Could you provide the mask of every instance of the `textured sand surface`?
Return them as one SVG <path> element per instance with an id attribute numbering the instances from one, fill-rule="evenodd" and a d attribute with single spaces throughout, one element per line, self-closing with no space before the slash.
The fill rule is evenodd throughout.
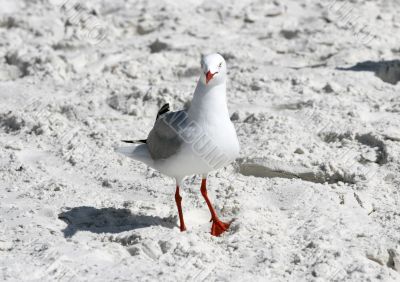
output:
<path id="1" fill-rule="evenodd" d="M 400 281 L 400 83 L 400 45 L 400 5 L 397 0 L 248 1 L 82 1 L 40 0 L 34 1 L 0 0 L 0 280 L 4 281 L 185 281 Z M 188 106 L 199 72 L 200 54 L 219 51 L 225 58 L 229 69 L 228 104 L 242 148 L 240 159 L 230 166 L 209 176 L 209 193 L 222 219 L 235 219 L 229 232 L 218 238 L 210 236 L 210 216 L 200 192 L 200 176 L 188 177 L 183 188 L 183 207 L 188 229 L 184 234 L 178 231 L 173 181 L 140 163 L 116 154 L 113 149 L 124 139 L 146 138 L 159 107 L 169 101 L 173 110 Z"/>

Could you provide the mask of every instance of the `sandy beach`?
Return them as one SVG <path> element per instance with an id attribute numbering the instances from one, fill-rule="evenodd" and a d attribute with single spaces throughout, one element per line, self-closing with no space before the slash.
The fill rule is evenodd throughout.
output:
<path id="1" fill-rule="evenodd" d="M 394 0 L 369 1 L 365 0 L 206 1 L 62 0 L 0 0 L 0 281 L 400 281 L 400 82 L 400 4 Z M 215 51 L 224 56 L 228 69 L 228 106 L 241 146 L 240 156 L 234 163 L 209 175 L 209 194 L 223 220 L 234 220 L 228 232 L 219 237 L 210 236 L 210 214 L 200 192 L 200 175 L 188 177 L 181 190 L 187 232 L 180 232 L 174 197 L 176 182 L 143 164 L 114 152 L 124 139 L 145 139 L 161 106 L 168 102 L 173 111 L 188 107 L 200 73 L 200 56 Z"/>

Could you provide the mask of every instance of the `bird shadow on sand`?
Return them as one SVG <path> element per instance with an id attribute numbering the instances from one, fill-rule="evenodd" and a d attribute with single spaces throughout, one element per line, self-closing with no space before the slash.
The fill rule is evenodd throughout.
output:
<path id="1" fill-rule="evenodd" d="M 400 81 L 400 60 L 392 60 L 390 61 L 368 61 L 360 62 L 350 67 L 345 68 L 341 67 L 336 68 L 337 70 L 348 71 L 355 71 L 359 72 L 361 71 L 368 72 L 372 72 L 379 78 L 386 83 L 395 84 Z"/>
<path id="2" fill-rule="evenodd" d="M 95 233 L 116 233 L 143 228 L 151 226 L 161 226 L 172 229 L 177 226 L 175 217 L 171 216 L 171 217 L 162 218 L 157 216 L 137 215 L 131 213 L 130 209 L 106 208 L 99 209 L 94 207 L 82 206 L 70 209 L 59 214 L 58 217 L 69 225 L 63 230 L 64 237 L 71 237 L 78 231 L 89 231 Z"/>

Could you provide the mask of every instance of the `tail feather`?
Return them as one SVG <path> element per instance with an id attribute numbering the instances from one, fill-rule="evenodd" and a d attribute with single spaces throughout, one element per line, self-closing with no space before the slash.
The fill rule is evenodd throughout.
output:
<path id="1" fill-rule="evenodd" d="M 154 165 L 153 164 L 153 160 L 151 157 L 150 152 L 149 152 L 146 144 L 138 144 L 134 146 L 120 147 L 115 148 L 115 152 L 122 154 L 126 156 L 142 162 L 150 166 Z"/>
<path id="2" fill-rule="evenodd" d="M 147 139 L 142 139 L 138 140 L 121 140 L 122 142 L 131 144 L 135 144 L 135 146 L 115 148 L 115 151 L 126 156 L 142 162 L 150 166 L 154 163 L 147 146 Z M 156 117 L 156 120 L 162 115 L 170 111 L 169 103 L 165 103 L 159 110 Z"/>
<path id="3" fill-rule="evenodd" d="M 135 144 L 136 143 L 147 143 L 147 139 L 143 139 L 139 140 L 121 140 L 122 142 L 127 143 Z"/>

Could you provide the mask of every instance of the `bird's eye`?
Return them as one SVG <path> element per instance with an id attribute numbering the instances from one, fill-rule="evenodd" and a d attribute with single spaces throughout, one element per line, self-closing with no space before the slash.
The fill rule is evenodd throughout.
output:
<path id="1" fill-rule="evenodd" d="M 221 68 L 222 67 L 222 63 L 223 62 L 219 63 L 218 67 Z"/>

